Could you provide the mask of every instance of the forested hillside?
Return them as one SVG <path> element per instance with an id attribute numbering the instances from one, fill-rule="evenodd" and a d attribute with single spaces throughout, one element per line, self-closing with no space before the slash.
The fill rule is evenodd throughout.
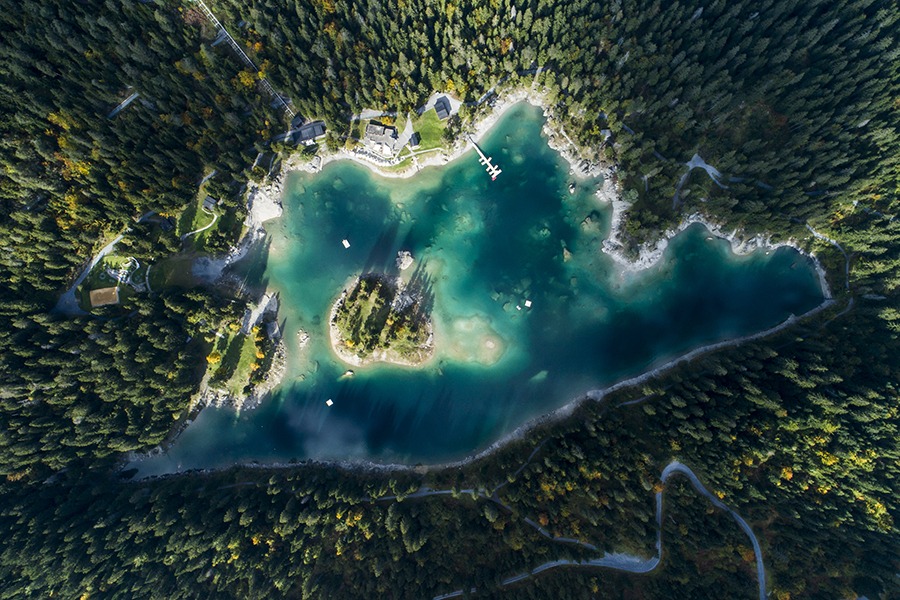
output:
<path id="1" fill-rule="evenodd" d="M 900 53 L 896 2 L 771 0 L 764 2 L 710 2 L 616 1 L 452 3 L 406 2 L 391 4 L 337 0 L 290 5 L 267 0 L 217 4 L 232 22 L 247 21 L 237 33 L 271 63 L 270 76 L 286 89 L 304 114 L 326 117 L 334 131 L 347 131 L 346 116 L 368 107 L 406 111 L 421 105 L 433 89 L 449 91 L 472 103 L 508 74 L 544 66 L 540 79 L 557 114 L 584 147 L 599 149 L 607 127 L 615 134 L 613 148 L 626 188 L 638 193 L 639 201 L 631 230 L 641 237 L 671 222 L 678 214 L 704 207 L 718 217 L 752 229 L 792 231 L 788 217 L 805 219 L 831 213 L 835 202 L 868 201 L 884 167 L 882 157 L 896 153 L 899 109 L 896 99 Z M 686 206 L 672 205 L 675 185 L 695 151 L 726 175 L 724 190 L 695 174 Z M 529 75 L 512 85 L 532 85 Z"/>
<path id="2" fill-rule="evenodd" d="M 662 567 L 653 575 L 624 575 L 601 569 L 554 570 L 512 586 L 498 587 L 499 580 L 558 558 L 591 558 L 605 551 L 654 554 L 653 492 L 660 489 L 659 470 L 673 457 L 693 465 L 710 489 L 746 517 L 760 538 L 773 598 L 896 597 L 898 548 L 895 483 L 900 459 L 896 443 L 899 421 L 894 384 L 900 372 L 896 341 L 896 317 L 874 305 L 864 305 L 829 323 L 813 322 L 774 338 L 709 357 L 653 383 L 651 387 L 617 394 L 602 405 L 590 403 L 563 424 L 540 429 L 494 457 L 431 475 L 349 472 L 327 465 L 305 465 L 275 470 L 247 468 L 134 483 L 116 483 L 103 474 L 85 479 L 66 472 L 44 486 L 5 482 L 0 522 L 6 541 L 0 560 L 4 597 L 14 598 L 24 588 L 34 595 L 169 598 L 219 597 L 426 598 L 474 585 L 489 598 L 620 598 L 628 589 L 639 598 L 752 598 L 755 590 L 752 549 L 735 524 L 677 479 L 667 484 Z M 553 535 L 586 540 L 600 549 L 596 553 L 542 538 L 525 520 L 541 524 Z M 403 499 L 421 486 L 457 491 L 445 496 Z M 498 498 L 509 510 L 501 509 L 487 497 Z M 618 405 L 647 396 L 641 404 Z"/>
<path id="3" fill-rule="evenodd" d="M 58 468 L 75 459 L 87 459 L 159 444 L 188 405 L 202 374 L 201 333 L 211 333 L 205 312 L 223 301 L 199 291 L 185 298 L 175 289 L 158 298 L 137 297 L 101 316 L 71 319 L 50 312 L 60 294 L 93 251 L 128 226 L 136 228 L 126 243 L 140 260 L 150 262 L 181 248 L 178 240 L 152 227 L 134 227 L 134 218 L 147 212 L 176 213 L 194 196 L 204 171 L 218 170 L 214 182 L 233 212 L 243 210 L 239 190 L 273 120 L 280 118 L 250 84 L 240 83 L 240 68 L 226 49 L 211 48 L 203 19 L 176 6 L 119 2 L 71 3 L 26 2 L 0 13 L 2 76 L 0 135 L 0 215 L 0 280 L 0 309 L 4 324 L 0 333 L 0 404 L 0 472 L 24 476 L 30 466 Z M 108 117 L 119 103 L 136 91 L 141 96 L 113 117 Z M 232 235 L 217 242 L 222 250 L 234 239 Z"/>
<path id="4" fill-rule="evenodd" d="M 0 389 L 0 533 L 0 597 L 426 598 L 470 587 L 496 597 L 752 597 L 756 589 L 752 555 L 736 525 L 678 480 L 668 483 L 661 567 L 651 575 L 624 575 L 598 569 L 555 569 L 504 588 L 498 582 L 555 558 L 587 558 L 591 553 L 541 537 L 525 518 L 555 534 L 590 541 L 602 551 L 654 554 L 653 499 L 662 467 L 673 458 L 691 466 L 712 490 L 747 519 L 760 537 L 774 598 L 898 597 L 898 430 L 900 210 L 900 8 L 894 0 L 726 2 L 611 1 L 376 2 L 210 0 L 209 5 L 262 70 L 248 71 L 191 1 L 25 1 L 0 10 Z M 408 111 L 437 89 L 465 100 L 464 124 L 489 107 L 478 103 L 492 86 L 534 88 L 588 157 L 615 160 L 624 197 L 633 202 L 626 231 L 635 244 L 697 209 L 746 230 L 805 237 L 807 221 L 843 245 L 852 271 L 844 293 L 845 257 L 826 243 L 815 242 L 839 297 L 834 308 L 776 337 L 708 357 L 532 433 L 524 441 L 462 469 L 429 473 L 361 473 L 318 464 L 274 470 L 245 468 L 135 483 L 119 478 L 111 468 L 122 452 L 156 446 L 183 420 L 203 377 L 205 354 L 217 325 L 236 318 L 244 307 L 215 289 L 166 287 L 81 316 L 52 310 L 89 257 L 123 230 L 132 254 L 148 264 L 184 250 L 177 237 L 137 218 L 149 212 L 174 216 L 195 199 L 204 174 L 229 217 L 207 246 L 222 251 L 240 235 L 242 193 L 259 151 L 289 151 L 269 141 L 287 128 L 287 117 L 257 85 L 262 75 L 288 95 L 299 114 L 327 120 L 330 146 L 341 144 L 352 115 L 365 108 Z M 508 510 L 476 492 L 395 501 L 419 488 L 495 490 Z M 717 183 L 700 170 L 679 185 L 695 152 L 723 174 Z"/>

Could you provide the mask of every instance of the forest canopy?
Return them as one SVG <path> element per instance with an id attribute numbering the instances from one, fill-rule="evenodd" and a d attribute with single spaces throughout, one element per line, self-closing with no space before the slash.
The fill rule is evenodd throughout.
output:
<path id="1" fill-rule="evenodd" d="M 732 521 L 702 503 L 684 483 L 667 483 L 666 551 L 656 575 L 632 576 L 603 571 L 556 569 L 506 588 L 500 580 L 556 558 L 585 559 L 584 551 L 549 541 L 525 521 L 539 523 L 555 536 L 589 540 L 603 551 L 653 554 L 653 497 L 662 467 L 673 457 L 691 466 L 717 495 L 742 514 L 761 538 L 772 598 L 897 597 L 898 591 L 898 427 L 900 239 L 900 8 L 895 0 L 766 0 L 461 1 L 211 0 L 207 3 L 257 70 L 235 54 L 195 1 L 171 0 L 134 2 L 25 0 L 0 12 L 0 421 L 0 584 L 0 598 L 25 597 L 429 597 L 474 586 L 491 597 L 583 597 L 739 597 L 755 591 L 752 552 Z M 210 234 L 204 250 L 224 252 L 241 233 L 246 185 L 261 176 L 260 155 L 283 157 L 295 150 L 277 141 L 291 119 L 265 86 L 283 95 L 300 117 L 327 122 L 326 148 L 342 145 L 361 109 L 410 112 L 437 90 L 467 103 L 452 136 L 489 108 L 488 97 L 520 87 L 539 90 L 551 115 L 577 142 L 586 159 L 615 163 L 617 183 L 629 203 L 627 240 L 638 245 L 694 211 L 749 232 L 804 238 L 825 264 L 838 301 L 834 308 L 777 336 L 712 356 L 600 404 L 588 403 L 567 420 L 536 429 L 527 438 L 465 468 L 428 472 L 369 473 L 310 463 L 283 469 L 241 468 L 131 483 L 115 469 L 124 452 L 147 451 L 172 435 L 191 412 L 217 330 L 239 320 L 246 299 L 217 288 L 174 285 L 125 298 L 120 305 L 69 314 L 53 308 L 93 254 L 116 237 L 139 262 L 157 266 L 196 251 L 160 224 L 196 201 L 200 186 L 219 201 L 223 225 Z M 695 153 L 717 167 L 722 181 L 695 175 L 678 184 Z M 406 498 L 423 486 L 453 491 L 440 498 Z M 841 247 L 809 238 L 808 224 Z M 504 509 L 477 490 L 496 490 Z"/>

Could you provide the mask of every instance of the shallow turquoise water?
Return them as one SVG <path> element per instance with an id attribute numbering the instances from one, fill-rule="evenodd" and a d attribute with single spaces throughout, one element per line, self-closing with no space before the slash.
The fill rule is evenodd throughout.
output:
<path id="1" fill-rule="evenodd" d="M 540 136 L 541 112 L 525 104 L 510 111 L 481 145 L 504 170 L 495 183 L 482 170 L 473 151 L 446 167 L 427 169 L 411 180 L 385 180 L 350 162 L 331 163 L 319 175 L 294 174 L 289 181 L 284 217 L 270 225 L 268 264 L 261 257 L 249 265 L 280 293 L 289 367 L 287 379 L 276 396 L 257 409 L 238 416 L 228 409 L 205 409 L 166 455 L 137 464 L 144 475 L 247 461 L 285 461 L 295 458 L 368 459 L 389 462 L 437 462 L 462 457 L 487 445 L 536 415 L 543 414 L 591 390 L 635 374 L 704 344 L 756 332 L 814 307 L 822 300 L 817 278 L 808 259 L 789 248 L 737 258 L 723 240 L 711 238 L 704 228 L 696 225 L 674 239 L 659 265 L 641 274 L 622 274 L 599 249 L 608 231 L 609 209 L 593 195 L 599 181 L 579 182 L 575 194 L 569 195 L 567 166 Z M 353 378 L 341 377 L 348 367 L 331 354 L 327 339 L 327 316 L 332 302 L 349 279 L 364 271 L 391 271 L 399 249 L 409 250 L 434 282 L 437 355 L 433 362 L 415 369 L 383 365 L 358 368 Z M 312 336 L 309 345 L 299 350 L 296 335 L 301 328 Z"/>

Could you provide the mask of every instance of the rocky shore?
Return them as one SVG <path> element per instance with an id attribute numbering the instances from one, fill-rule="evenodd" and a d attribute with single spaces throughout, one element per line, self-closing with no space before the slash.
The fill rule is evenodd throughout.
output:
<path id="1" fill-rule="evenodd" d="M 608 238 L 603 242 L 602 251 L 613 259 L 619 268 L 627 272 L 636 272 L 653 267 L 661 260 L 671 240 L 692 225 L 701 223 L 713 236 L 726 240 L 731 245 L 731 251 L 737 255 L 745 255 L 761 250 L 773 250 L 783 247 L 790 247 L 811 258 L 819 278 L 820 285 L 824 298 L 829 299 L 833 297 L 831 289 L 827 282 L 825 269 L 815 255 L 804 248 L 794 239 L 782 241 L 773 241 L 770 236 L 762 234 L 749 235 L 736 229 L 729 230 L 722 225 L 699 213 L 694 213 L 683 218 L 678 226 L 667 230 L 654 242 L 645 243 L 638 248 L 635 255 L 628 255 L 625 251 L 625 246 L 621 239 L 625 213 L 630 205 L 621 199 L 619 194 L 605 188 L 598 191 L 597 195 L 602 201 L 610 204 L 612 211 L 610 231 Z"/>
<path id="2" fill-rule="evenodd" d="M 243 408 L 255 408 L 272 392 L 281 384 L 284 379 L 287 370 L 286 347 L 283 340 L 279 339 L 276 343 L 271 364 L 262 382 L 253 387 L 250 393 L 243 403 Z"/>

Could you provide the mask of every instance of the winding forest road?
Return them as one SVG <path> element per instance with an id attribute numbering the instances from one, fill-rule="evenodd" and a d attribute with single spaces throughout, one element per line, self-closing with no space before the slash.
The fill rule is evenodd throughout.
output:
<path id="1" fill-rule="evenodd" d="M 546 562 L 528 571 L 504 578 L 499 585 L 504 587 L 524 580 L 554 568 L 563 567 L 584 567 L 605 568 L 635 574 L 644 574 L 655 570 L 661 562 L 662 539 L 663 498 L 665 487 L 656 496 L 656 517 L 657 527 L 656 556 L 645 558 L 624 553 L 605 553 L 602 557 L 585 560 L 559 559 Z M 766 600 L 766 577 L 760 544 L 751 527 L 740 515 L 730 508 L 704 486 L 694 472 L 687 466 L 673 459 L 663 470 L 660 479 L 665 485 L 671 477 L 679 474 L 687 477 L 694 489 L 712 503 L 716 507 L 728 513 L 750 539 L 756 560 L 759 600 Z M 592 544 L 571 538 L 555 537 L 538 524 L 526 517 L 523 521 L 553 543 L 574 544 L 593 551 L 598 551 L 597 547 Z M 434 490 L 424 487 L 405 498 L 416 498 L 453 493 L 449 490 Z M 445 600 L 461 596 L 465 593 L 464 588 L 436 596 L 432 600 Z M 494 502 L 512 513 L 512 509 L 500 501 L 494 493 L 490 498 L 479 492 L 480 496 Z M 472 587 L 468 593 L 475 593 L 477 589 Z M 462 490 L 457 493 L 471 492 L 474 490 Z M 526 463 L 534 456 L 534 451 Z"/>
<path id="2" fill-rule="evenodd" d="M 669 477 L 674 474 L 681 474 L 687 477 L 696 491 L 708 499 L 716 507 L 729 513 L 739 526 L 750 539 L 753 546 L 757 569 L 757 575 L 760 600 L 766 600 L 766 580 L 765 571 L 761 548 L 758 540 L 748 523 L 738 514 L 705 488 L 696 475 L 688 466 L 673 460 L 663 471 L 661 477 L 662 482 L 666 483 Z M 657 496 L 657 518 L 658 526 L 661 526 L 662 491 Z"/>

